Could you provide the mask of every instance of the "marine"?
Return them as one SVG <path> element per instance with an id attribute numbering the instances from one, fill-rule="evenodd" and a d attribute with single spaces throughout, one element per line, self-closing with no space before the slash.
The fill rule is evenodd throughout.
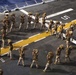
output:
<path id="1" fill-rule="evenodd" d="M 61 61 L 60 60 L 61 51 L 65 48 L 64 47 L 62 43 L 57 49 L 56 52 L 56 56 L 54 64 L 60 64 Z"/>
<path id="2" fill-rule="evenodd" d="M 3 26 L 7 27 L 6 28 L 6 33 L 8 33 L 10 28 L 10 22 L 9 15 L 5 15 L 3 21 Z"/>
<path id="3" fill-rule="evenodd" d="M 25 22 L 25 15 L 23 13 L 20 17 L 20 21 L 19 30 L 20 30 Z"/>
<path id="4" fill-rule="evenodd" d="M 48 29 L 48 33 L 50 30 L 52 36 L 52 33 L 53 35 L 52 28 L 54 23 L 53 20 L 50 20 Z"/>
<path id="5" fill-rule="evenodd" d="M 58 33 L 58 38 L 64 39 L 63 38 L 63 33 L 64 29 L 62 28 L 66 25 L 64 24 L 62 24 L 58 26 L 58 31 L 57 29 Z"/>
<path id="6" fill-rule="evenodd" d="M 4 48 L 5 47 L 6 35 L 6 30 L 4 29 L 1 30 L 2 34 L 2 47 Z"/>
<path id="7" fill-rule="evenodd" d="M 29 11 L 27 21 L 27 25 L 26 29 L 27 29 L 31 26 L 32 16 L 31 18 L 32 13 L 30 12 Z"/>
<path id="8" fill-rule="evenodd" d="M 36 65 L 36 69 L 37 68 L 39 67 L 38 62 L 38 57 L 39 53 L 38 49 L 33 49 L 32 54 L 33 57 L 32 62 L 30 66 L 30 68 L 32 68 L 35 62 Z"/>
<path id="9" fill-rule="evenodd" d="M 14 13 L 12 15 L 11 13 L 10 20 L 11 21 L 10 32 L 11 32 L 13 28 L 16 28 L 16 24 L 15 26 L 16 22 L 16 17 Z"/>
<path id="10" fill-rule="evenodd" d="M 47 57 L 46 55 L 47 61 L 46 65 L 43 71 L 43 72 L 47 72 L 46 71 L 50 65 L 51 65 L 53 61 L 52 62 L 54 55 L 52 51 L 50 51 L 49 53 L 48 51 Z"/>
<path id="11" fill-rule="evenodd" d="M 59 20 L 58 22 L 57 20 L 55 24 L 54 23 L 54 28 L 55 32 L 53 32 L 57 35 L 58 24 L 59 26 L 60 24 Z"/>
<path id="12" fill-rule="evenodd" d="M 35 16 L 34 24 L 34 28 L 36 28 L 38 26 L 39 22 L 39 13 L 36 13 Z"/>
<path id="13" fill-rule="evenodd" d="M 45 28 L 45 26 L 46 20 L 45 22 L 46 18 L 46 13 L 43 13 L 42 17 L 42 21 L 41 28 Z"/>
<path id="14" fill-rule="evenodd" d="M 13 44 L 11 43 L 13 43 L 11 39 L 8 39 L 9 49 L 9 53 L 10 59 L 13 59 L 12 54 L 13 48 Z"/>
<path id="15" fill-rule="evenodd" d="M 25 54 L 25 50 L 24 47 L 20 47 L 19 50 L 19 59 L 17 65 L 20 65 L 20 62 L 22 62 L 22 65 L 25 66 L 24 61 L 25 56 L 24 58 Z"/>
<path id="16" fill-rule="evenodd" d="M 68 47 L 66 47 L 65 54 L 65 62 L 70 61 L 71 61 L 70 56 L 71 52 L 73 48 L 71 45 Z"/>

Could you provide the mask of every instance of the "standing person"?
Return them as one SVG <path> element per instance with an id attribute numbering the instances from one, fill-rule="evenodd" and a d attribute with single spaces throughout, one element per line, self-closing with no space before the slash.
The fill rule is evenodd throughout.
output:
<path id="1" fill-rule="evenodd" d="M 3 75 L 3 71 L 4 70 L 0 69 L 0 75 Z"/>
<path id="2" fill-rule="evenodd" d="M 12 59 L 12 55 L 13 47 L 12 40 L 10 39 L 8 39 L 9 49 L 9 53 L 10 59 Z"/>
<path id="3" fill-rule="evenodd" d="M 41 28 L 45 28 L 45 26 L 46 20 L 45 22 L 46 18 L 46 13 L 43 13 L 42 17 L 42 21 Z"/>
<path id="4" fill-rule="evenodd" d="M 36 68 L 40 67 L 38 65 L 38 57 L 39 53 L 38 49 L 33 49 L 32 53 L 33 59 L 30 67 L 31 69 L 35 62 L 36 65 Z"/>
<path id="5" fill-rule="evenodd" d="M 34 27 L 35 28 L 38 26 L 39 22 L 39 13 L 36 13 L 35 16 Z"/>
<path id="6" fill-rule="evenodd" d="M 57 21 L 56 22 L 54 25 L 55 34 L 57 35 L 57 32 L 58 26 L 60 23 L 61 22 Z"/>
<path id="7" fill-rule="evenodd" d="M 31 18 L 32 13 L 30 12 L 29 11 L 27 21 L 27 25 L 26 29 L 27 29 L 31 26 L 32 16 Z"/>
<path id="8" fill-rule="evenodd" d="M 68 48 L 70 44 L 70 43 L 67 39 L 66 41 L 66 48 Z"/>
<path id="9" fill-rule="evenodd" d="M 15 26 L 16 20 L 15 14 L 11 14 L 10 19 L 11 22 L 10 31 L 11 32 L 13 28 L 17 27 Z"/>
<path id="10" fill-rule="evenodd" d="M 62 24 L 58 26 L 58 38 L 64 39 L 63 38 L 63 29 L 64 31 L 63 27 L 66 25 L 64 24 Z"/>
<path id="11" fill-rule="evenodd" d="M 57 49 L 56 52 L 56 56 L 54 64 L 58 64 L 57 63 L 59 64 L 61 62 L 60 59 L 61 52 L 64 48 L 64 47 L 62 43 Z"/>
<path id="12" fill-rule="evenodd" d="M 25 15 L 24 14 L 20 16 L 20 21 L 19 30 L 20 30 L 25 22 Z"/>
<path id="13" fill-rule="evenodd" d="M 8 13 L 6 16 L 5 14 L 5 22 L 6 28 L 6 32 L 9 32 L 10 25 L 10 21 Z"/>
<path id="14" fill-rule="evenodd" d="M 22 62 L 22 65 L 25 66 L 24 61 L 25 51 L 24 47 L 20 47 L 19 52 L 19 59 L 17 65 L 20 65 L 20 62 Z"/>
<path id="15" fill-rule="evenodd" d="M 6 29 L 6 33 L 10 32 L 9 31 L 10 25 L 9 15 L 5 15 L 3 21 L 2 20 L 3 26 L 3 28 Z"/>
<path id="16" fill-rule="evenodd" d="M 74 31 L 75 25 L 76 24 L 71 24 L 70 27 L 71 30 Z"/>
<path id="17" fill-rule="evenodd" d="M 7 32 L 6 21 L 6 17 L 4 17 L 3 21 L 2 19 L 3 28 L 5 31 L 6 32 Z"/>
<path id="18" fill-rule="evenodd" d="M 66 40 L 70 42 L 70 37 L 71 39 L 73 35 L 73 31 L 70 27 L 66 32 Z"/>
<path id="19" fill-rule="evenodd" d="M 48 29 L 48 33 L 50 31 L 52 35 L 52 28 L 54 23 L 53 20 L 50 20 Z"/>
<path id="20" fill-rule="evenodd" d="M 72 46 L 68 46 L 67 48 L 66 46 L 65 57 L 65 62 L 72 60 L 70 59 L 70 55 L 72 50 Z"/>
<path id="21" fill-rule="evenodd" d="M 6 35 L 7 35 L 7 30 L 6 25 L 3 25 L 2 32 L 3 33 Z"/>
<path id="22" fill-rule="evenodd" d="M 73 31 L 70 29 L 69 28 L 66 32 L 66 43 L 67 49 L 69 47 L 70 43 L 70 39 L 71 39 L 73 35 Z"/>
<path id="23" fill-rule="evenodd" d="M 49 53 L 48 51 L 47 58 L 47 62 L 44 70 L 42 71 L 45 72 L 46 72 L 47 68 L 52 64 L 52 60 L 54 56 L 53 52 L 51 50 Z"/>
<path id="24" fill-rule="evenodd" d="M 2 46 L 4 49 L 5 45 L 6 35 L 6 30 L 2 29 Z"/>
<path id="25" fill-rule="evenodd" d="M 73 39 L 73 31 L 74 31 L 72 27 L 71 26 L 69 31 L 70 37 L 70 39 L 74 40 Z"/>
<path id="26" fill-rule="evenodd" d="M 66 47 L 68 48 L 70 44 L 70 37 L 69 30 L 67 30 L 66 33 Z"/>

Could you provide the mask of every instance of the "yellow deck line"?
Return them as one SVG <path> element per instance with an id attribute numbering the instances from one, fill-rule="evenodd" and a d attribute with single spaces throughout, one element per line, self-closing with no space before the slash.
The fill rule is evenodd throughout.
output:
<path id="1" fill-rule="evenodd" d="M 12 44 L 14 45 L 14 50 L 15 50 L 21 46 L 24 46 L 33 42 L 42 38 L 47 37 L 50 35 L 50 32 L 47 33 L 45 32 L 41 33 L 40 34 L 30 38 L 24 40 L 17 43 Z M 9 47 L 8 46 L 5 48 L 1 49 L 1 55 L 2 55 L 8 52 L 9 51 Z M 76 24 L 76 20 L 74 20 L 70 22 L 65 25 L 64 29 L 66 29 L 70 27 L 70 25 L 74 23 L 75 24 Z"/>

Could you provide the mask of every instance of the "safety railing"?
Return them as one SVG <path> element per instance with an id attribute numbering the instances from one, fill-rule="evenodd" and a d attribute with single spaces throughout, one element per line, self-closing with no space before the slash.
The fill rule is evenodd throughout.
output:
<path id="1" fill-rule="evenodd" d="M 11 5 L 7 4 L 6 6 L 6 4 L 2 6 L 0 6 L 0 12 L 6 12 L 9 11 L 7 12 L 11 11 L 22 8 L 30 7 L 31 6 L 41 3 L 48 1 L 51 1 L 49 0 L 25 0 L 25 2 L 19 2 L 11 3 Z"/>

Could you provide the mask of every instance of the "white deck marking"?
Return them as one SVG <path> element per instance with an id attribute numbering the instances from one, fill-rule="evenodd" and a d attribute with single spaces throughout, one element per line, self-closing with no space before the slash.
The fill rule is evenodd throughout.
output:
<path id="1" fill-rule="evenodd" d="M 27 15 L 28 17 L 28 12 L 22 9 L 20 11 Z M 39 22 L 42 23 L 42 18 L 41 19 L 40 17 Z M 45 26 L 48 28 L 48 24 L 46 22 Z M 35 19 L 35 16 L 32 15 L 31 17 L 34 19 Z M 50 21 L 48 20 L 47 20 L 48 22 Z"/>
<path id="2" fill-rule="evenodd" d="M 76 40 L 71 38 L 70 37 L 70 41 L 75 44 L 76 44 Z M 63 37 L 66 38 L 66 36 L 63 32 Z"/>
<path id="3" fill-rule="evenodd" d="M 71 42 L 75 44 L 76 44 L 76 40 L 74 39 L 70 39 Z"/>
<path id="4" fill-rule="evenodd" d="M 50 26 L 46 23 L 45 22 L 45 26 L 48 28 Z"/>
<path id="5" fill-rule="evenodd" d="M 28 17 L 28 12 L 22 9 L 20 11 L 27 15 Z M 35 19 L 35 16 L 30 16 L 34 19 Z"/>
<path id="6" fill-rule="evenodd" d="M 56 0 L 45 0 L 44 3 L 46 3 L 51 2 Z"/>
<path id="7" fill-rule="evenodd" d="M 28 12 L 22 9 L 21 10 L 19 10 L 28 16 Z M 40 17 L 39 22 L 42 23 L 42 18 L 41 19 Z M 31 17 L 34 19 L 35 19 L 35 16 L 32 15 Z M 48 24 L 46 22 L 45 26 L 48 27 Z"/>
<path id="8" fill-rule="evenodd" d="M 28 12 L 22 9 L 20 11 L 27 15 L 28 15 Z"/>
<path id="9" fill-rule="evenodd" d="M 64 10 L 53 14 L 46 16 L 47 19 L 53 17 L 63 14 L 74 10 L 71 8 L 68 9 Z"/>
<path id="10" fill-rule="evenodd" d="M 0 61 L 4 63 L 6 61 L 2 58 L 0 58 Z"/>

